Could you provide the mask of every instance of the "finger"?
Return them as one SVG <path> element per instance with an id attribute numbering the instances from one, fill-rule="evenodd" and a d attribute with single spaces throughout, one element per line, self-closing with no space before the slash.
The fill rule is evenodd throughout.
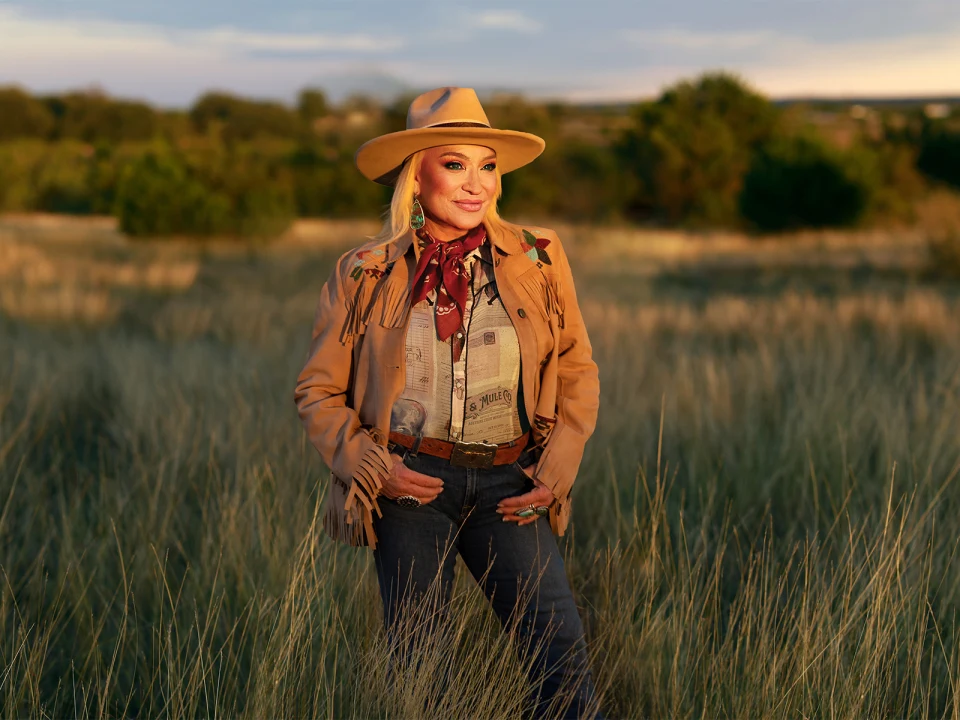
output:
<path id="1" fill-rule="evenodd" d="M 505 522 L 515 522 L 519 525 L 524 525 L 533 523 L 540 519 L 540 516 L 534 515 L 527 517 L 523 517 L 513 514 L 508 514 L 503 516 L 502 520 Z"/>
<path id="2" fill-rule="evenodd" d="M 442 479 L 424 474 L 405 467 L 405 471 L 401 471 L 401 478 L 406 481 L 418 486 L 425 490 L 439 490 L 443 488 L 443 483 Z"/>
<path id="3" fill-rule="evenodd" d="M 509 510 L 519 508 L 532 503 L 539 495 L 538 491 L 534 489 L 518 495 L 510 496 L 501 499 L 498 503 L 498 507 Z"/>
<path id="4" fill-rule="evenodd" d="M 553 500 L 553 496 L 551 492 L 544 488 L 536 488 L 523 494 L 504 498 L 498 503 L 498 511 L 503 510 L 510 511 L 520 509 L 528 505 L 550 505 Z"/>

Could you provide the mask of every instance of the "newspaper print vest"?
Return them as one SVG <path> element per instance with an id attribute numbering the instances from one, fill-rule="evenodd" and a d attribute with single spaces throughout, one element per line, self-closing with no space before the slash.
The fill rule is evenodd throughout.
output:
<path id="1" fill-rule="evenodd" d="M 513 324 L 499 297 L 493 272 L 489 242 L 464 257 L 464 264 L 472 278 L 471 289 L 467 296 L 462 329 L 466 336 L 459 360 L 454 361 L 453 346 L 454 336 L 444 342 L 438 339 L 435 326 L 433 295 L 412 307 L 405 342 L 406 383 L 404 389 L 391 411 L 391 430 L 411 435 L 421 435 L 451 441 L 502 443 L 515 439 L 528 429 L 522 421 L 520 383 L 520 346 Z"/>

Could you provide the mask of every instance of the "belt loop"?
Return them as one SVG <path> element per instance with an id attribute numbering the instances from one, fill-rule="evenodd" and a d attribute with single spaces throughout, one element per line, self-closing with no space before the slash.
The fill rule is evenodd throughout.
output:
<path id="1" fill-rule="evenodd" d="M 423 438 L 422 434 L 415 435 L 413 446 L 408 450 L 407 456 L 414 458 L 416 458 Z"/>

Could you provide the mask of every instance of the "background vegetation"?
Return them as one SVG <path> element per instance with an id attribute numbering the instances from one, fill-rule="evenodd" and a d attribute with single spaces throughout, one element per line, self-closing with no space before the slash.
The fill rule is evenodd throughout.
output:
<path id="1" fill-rule="evenodd" d="M 670 87 L 656 100 L 621 106 L 583 106 L 530 102 L 519 97 L 498 96 L 485 103 L 494 126 L 528 129 L 546 138 L 547 150 L 538 162 L 506 178 L 503 210 L 513 216 L 558 218 L 576 222 L 618 222 L 773 231 L 798 228 L 912 222 L 914 202 L 935 184 L 959 188 L 960 114 L 918 104 L 856 105 L 774 104 L 732 76 L 716 73 Z M 332 106 L 319 89 L 304 89 L 294 107 L 209 92 L 187 110 L 163 110 L 89 91 L 37 98 L 15 88 L 0 89 L 0 210 L 115 214 L 130 235 L 195 235 L 274 236 L 295 217 L 376 217 L 387 200 L 386 191 L 364 180 L 353 167 L 353 152 L 366 138 L 404 127 L 407 97 L 385 106 L 360 96 Z"/>
<path id="2" fill-rule="evenodd" d="M 871 245 L 876 262 L 850 264 L 847 240 L 796 250 L 806 268 L 781 260 L 784 243 L 747 244 L 744 251 L 656 258 L 636 254 L 660 239 L 567 234 L 582 305 L 601 372 L 601 419 L 578 480 L 572 530 L 563 543 L 609 717 L 956 717 L 960 709 L 960 507 L 960 286 L 906 262 L 882 265 L 883 252 Z M 316 513 L 329 477 L 298 424 L 291 391 L 305 353 L 317 293 L 341 247 L 299 249 L 291 243 L 239 246 L 151 241 L 130 244 L 94 227 L 87 235 L 4 229 L 0 227 L 0 575 L 0 704 L 7 717 L 265 717 L 517 717 L 524 679 L 485 602 L 464 573 L 459 574 L 454 633 L 422 650 L 420 669 L 404 671 L 397 694 L 385 687 L 378 593 L 370 553 L 336 546 L 318 530 Z M 344 232 L 341 244 L 354 244 L 358 232 Z M 725 247 L 723 238 L 710 238 L 702 247 Z M 441 669 L 450 677 L 436 695 Z"/>

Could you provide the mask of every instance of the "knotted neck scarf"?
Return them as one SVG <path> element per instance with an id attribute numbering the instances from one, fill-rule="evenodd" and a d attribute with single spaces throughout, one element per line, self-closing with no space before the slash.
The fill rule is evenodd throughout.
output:
<path id="1" fill-rule="evenodd" d="M 417 231 L 417 236 L 425 243 L 421 250 L 413 281 L 412 300 L 415 304 L 425 299 L 431 290 L 436 290 L 435 318 L 437 334 L 440 340 L 445 341 L 462 325 L 465 303 L 471 279 L 465 270 L 463 260 L 464 256 L 481 245 L 486 238 L 485 228 L 480 224 L 461 238 L 447 242 L 437 241 L 422 228 Z"/>

